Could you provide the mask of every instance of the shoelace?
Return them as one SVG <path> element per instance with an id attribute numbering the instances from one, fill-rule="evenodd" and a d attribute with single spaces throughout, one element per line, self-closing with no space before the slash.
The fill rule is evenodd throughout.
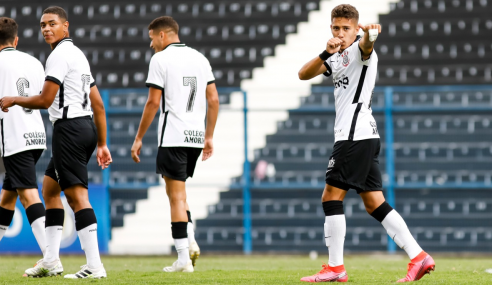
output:
<path id="1" fill-rule="evenodd" d="M 315 275 L 319 275 L 325 273 L 333 271 L 328 267 L 330 266 L 326 264 L 322 264 L 322 270 Z"/>

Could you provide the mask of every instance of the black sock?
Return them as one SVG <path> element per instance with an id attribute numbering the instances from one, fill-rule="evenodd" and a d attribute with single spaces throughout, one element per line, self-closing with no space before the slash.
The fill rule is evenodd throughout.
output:
<path id="1" fill-rule="evenodd" d="M 2 207 L 0 207 L 0 225 L 8 228 L 10 225 L 13 219 L 14 214 L 14 210 L 9 210 Z"/>
<path id="2" fill-rule="evenodd" d="M 175 239 L 187 238 L 188 237 L 187 232 L 187 222 L 171 222 L 172 228 L 172 237 Z"/>
<path id="3" fill-rule="evenodd" d="M 85 208 L 75 213 L 75 219 L 76 231 L 79 231 L 93 224 L 96 224 L 97 222 L 96 216 L 94 210 L 91 208 Z"/>
<path id="4" fill-rule="evenodd" d="M 343 215 L 344 213 L 343 205 L 343 201 L 335 200 L 330 201 L 322 202 L 323 208 L 325 215 L 326 216 L 339 215 Z"/>
<path id="5" fill-rule="evenodd" d="M 192 223 L 191 214 L 189 210 L 187 210 L 188 222 L 191 223 Z"/>
<path id="6" fill-rule="evenodd" d="M 373 217 L 381 223 L 385 218 L 393 209 L 389 204 L 385 201 L 376 209 L 371 213 L 372 218 Z"/>
<path id="7" fill-rule="evenodd" d="M 41 203 L 35 203 L 37 204 L 33 204 L 26 209 L 26 215 L 28 219 L 30 224 L 32 225 L 33 222 L 37 220 L 37 219 L 46 215 L 46 211 L 44 205 Z"/>
<path id="8" fill-rule="evenodd" d="M 56 226 L 63 226 L 64 220 L 64 209 L 47 209 L 45 213 L 46 213 L 45 222 L 45 227 Z"/>

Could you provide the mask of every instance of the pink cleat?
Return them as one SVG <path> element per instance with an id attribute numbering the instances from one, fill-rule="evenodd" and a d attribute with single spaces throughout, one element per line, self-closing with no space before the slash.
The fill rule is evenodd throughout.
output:
<path id="1" fill-rule="evenodd" d="M 435 271 L 435 263 L 432 257 L 428 254 L 423 251 L 408 264 L 408 272 L 406 277 L 397 281 L 397 283 L 410 282 L 419 280 L 426 274 L 430 274 L 430 271 Z"/>
<path id="2" fill-rule="evenodd" d="M 323 264 L 322 266 L 322 270 L 316 274 L 314 275 L 301 278 L 301 281 L 314 283 L 315 282 L 347 282 L 348 280 L 348 276 L 346 271 L 345 270 L 344 265 L 337 266 L 335 267 L 331 267 L 327 264 Z"/>

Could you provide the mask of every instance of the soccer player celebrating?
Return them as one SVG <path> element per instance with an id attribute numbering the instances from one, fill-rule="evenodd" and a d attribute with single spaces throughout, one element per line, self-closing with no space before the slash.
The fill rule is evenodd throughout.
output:
<path id="1" fill-rule="evenodd" d="M 325 214 L 324 228 L 326 245 L 329 251 L 329 263 L 317 274 L 302 278 L 301 281 L 314 282 L 346 282 L 348 278 L 343 261 L 343 249 L 346 230 L 346 225 L 343 207 L 343 199 L 350 188 L 355 189 L 362 199 L 367 212 L 382 224 L 389 235 L 399 247 L 405 250 L 411 260 L 406 277 L 397 281 L 404 282 L 418 280 L 435 268 L 435 263 L 431 256 L 424 252 L 413 237 L 401 216 L 386 202 L 382 192 L 382 182 L 378 158 L 380 147 L 380 141 L 375 120 L 372 115 L 371 100 L 376 78 L 378 58 L 374 49 L 374 42 L 381 31 L 380 25 L 376 24 L 364 26 L 358 23 L 359 18 L 357 9 L 350 5 L 339 5 L 332 10 L 331 19 L 331 30 L 334 37 L 328 41 L 326 48 L 320 55 L 304 65 L 299 72 L 299 79 L 307 80 L 321 74 L 333 76 L 336 113 L 335 128 L 335 143 L 326 173 L 326 184 L 322 197 L 322 203 Z M 365 34 L 361 37 L 356 36 L 360 28 Z"/>
<path id="2" fill-rule="evenodd" d="M 161 111 L 159 119 L 157 166 L 157 173 L 163 176 L 171 208 L 172 234 L 179 259 L 171 266 L 163 268 L 164 272 L 194 272 L 194 260 L 199 256 L 199 248 L 193 240 L 191 220 L 186 199 L 185 180 L 193 175 L 197 160 L 203 148 L 202 160 L 206 160 L 213 155 L 213 134 L 217 118 L 219 106 L 218 96 L 210 63 L 202 54 L 180 42 L 178 35 L 179 26 L 173 18 L 164 16 L 154 19 L 149 26 L 150 47 L 156 51 L 150 62 L 149 72 L 146 84 L 149 88 L 148 100 L 145 106 L 139 128 L 131 150 L 133 160 L 138 163 L 144 135 L 151 124 L 159 107 Z M 206 116 L 206 129 L 203 123 Z"/>
<path id="3" fill-rule="evenodd" d="M 18 197 L 26 210 L 26 214 L 32 228 L 33 233 L 43 254 L 46 248 L 45 227 L 45 209 L 39 198 L 35 166 L 43 151 L 46 147 L 46 136 L 43 122 L 39 110 L 32 110 L 17 106 L 12 108 L 9 113 L 0 113 L 0 120 L 1 152 L 6 170 L 5 178 L 1 192 L 0 209 L 0 240 L 2 239 L 14 216 L 15 205 Z M 26 97 L 39 94 L 42 90 L 44 79 L 44 70 L 42 64 L 35 58 L 25 53 L 15 50 L 18 43 L 18 25 L 12 18 L 0 17 L 0 98 L 6 95 L 16 94 Z"/>
<path id="4" fill-rule="evenodd" d="M 41 31 L 46 41 L 53 50 L 46 62 L 46 79 L 40 95 L 27 97 L 3 97 L 0 101 L 0 106 L 4 112 L 9 112 L 8 108 L 17 105 L 30 109 L 47 109 L 54 127 L 53 131 L 52 158 L 46 170 L 43 185 L 43 195 L 46 205 L 46 233 L 47 247 L 43 260 L 33 268 L 26 270 L 27 276 L 40 277 L 54 275 L 63 271 L 59 256 L 64 218 L 64 210 L 60 195 L 63 190 L 71 209 L 75 212 L 75 224 L 82 247 L 86 254 L 87 262 L 77 274 L 67 274 L 64 278 L 97 278 L 106 277 L 106 273 L 100 258 L 97 237 L 97 220 L 88 198 L 88 179 L 87 164 L 97 144 L 97 162 L 103 168 L 108 167 L 112 160 L 106 144 L 106 121 L 103 103 L 91 73 L 89 64 L 83 52 L 75 46 L 69 36 L 67 14 L 62 8 L 54 6 L 44 10 L 40 21 Z M 91 117 L 93 107 L 95 126 Z"/>

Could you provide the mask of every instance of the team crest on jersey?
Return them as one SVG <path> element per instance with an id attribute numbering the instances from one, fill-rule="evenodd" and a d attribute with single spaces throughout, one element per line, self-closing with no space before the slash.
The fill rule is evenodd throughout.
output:
<path id="1" fill-rule="evenodd" d="M 341 55 L 343 60 L 342 59 L 342 64 L 345 68 L 346 67 L 350 64 L 350 62 L 348 54 L 349 52 L 348 51 L 344 51 Z"/>

